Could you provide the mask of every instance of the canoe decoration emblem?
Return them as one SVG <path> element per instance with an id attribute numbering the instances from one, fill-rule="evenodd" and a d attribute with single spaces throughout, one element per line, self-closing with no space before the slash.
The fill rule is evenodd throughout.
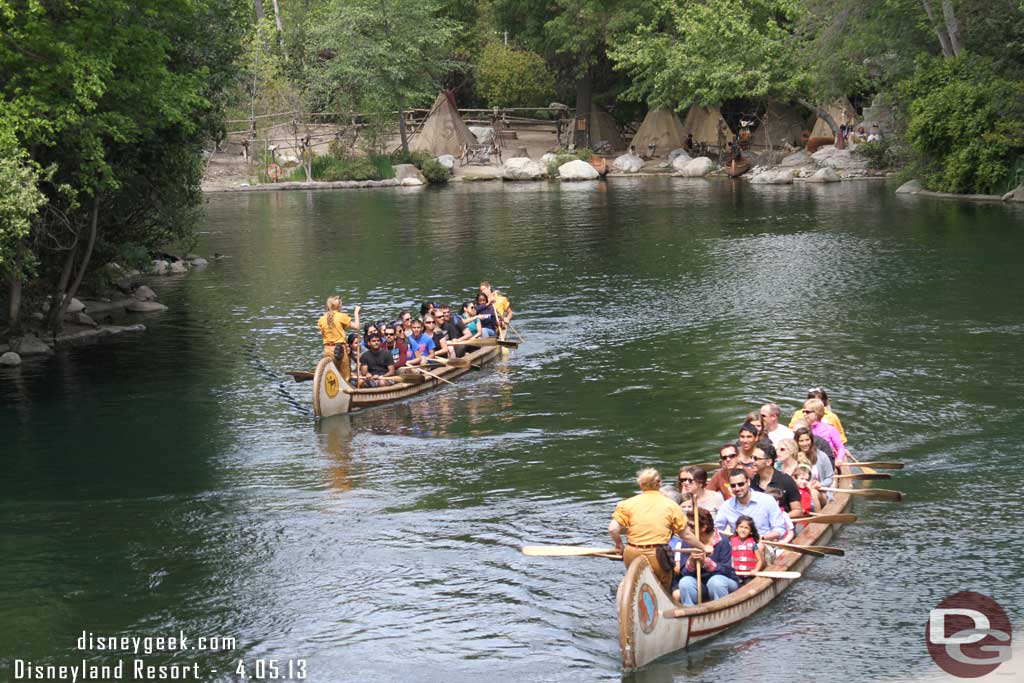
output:
<path id="1" fill-rule="evenodd" d="M 657 602 L 653 590 L 646 584 L 641 587 L 638 603 L 639 611 L 639 624 L 643 633 L 648 634 L 652 632 L 657 621 Z"/>
<path id="2" fill-rule="evenodd" d="M 340 387 L 339 383 L 339 379 L 336 373 L 330 370 L 328 370 L 324 379 L 324 386 L 328 397 L 332 398 L 336 397 L 339 392 Z"/>

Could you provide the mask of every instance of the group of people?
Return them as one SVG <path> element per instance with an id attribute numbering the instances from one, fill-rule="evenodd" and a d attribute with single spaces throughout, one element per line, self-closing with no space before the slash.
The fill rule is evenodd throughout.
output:
<path id="1" fill-rule="evenodd" d="M 773 549 L 762 541 L 790 542 L 812 514 L 820 511 L 830 500 L 836 467 L 846 461 L 846 433 L 838 416 L 830 409 L 827 392 L 818 386 L 808 391 L 806 401 L 794 413 L 787 426 L 780 423 L 781 408 L 772 402 L 749 414 L 738 430 L 737 439 L 720 446 L 717 457 L 722 466 L 711 474 L 702 466 L 681 466 L 675 484 L 664 485 L 657 469 L 645 468 L 636 474 L 641 493 L 617 504 L 608 533 L 627 567 L 640 556 L 646 556 L 661 585 L 684 605 L 697 604 L 697 569 L 699 565 L 704 594 L 713 599 L 723 598 L 775 559 Z"/>
<path id="2" fill-rule="evenodd" d="M 498 336 L 514 317 L 509 299 L 493 288 L 489 281 L 483 281 L 473 299 L 452 305 L 425 301 L 420 307 L 418 318 L 409 310 L 402 310 L 396 319 L 367 322 L 361 326 L 361 305 L 354 306 L 352 317 L 341 311 L 342 302 L 340 296 L 330 296 L 326 302 L 326 311 L 316 322 L 323 341 L 324 355 L 333 359 L 344 379 L 356 388 L 385 386 L 396 379 L 401 367 L 420 367 L 443 363 L 445 359 L 461 357 L 475 348 L 472 340 Z"/>

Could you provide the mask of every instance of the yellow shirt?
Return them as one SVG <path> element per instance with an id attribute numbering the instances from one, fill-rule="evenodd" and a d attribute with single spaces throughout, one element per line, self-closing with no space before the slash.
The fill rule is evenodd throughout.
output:
<path id="1" fill-rule="evenodd" d="M 680 506 L 665 496 L 659 490 L 643 492 L 619 503 L 616 507 L 612 519 L 620 525 L 628 536 L 629 543 L 633 545 L 650 545 L 667 543 L 673 534 L 681 534 L 687 525 Z"/>
<path id="2" fill-rule="evenodd" d="M 847 437 L 844 429 L 838 415 L 833 412 L 828 408 L 826 408 L 822 421 L 831 425 L 836 428 L 840 435 L 843 444 L 847 444 Z M 805 420 L 801 409 L 797 409 L 794 413 L 789 424 L 790 429 L 793 429 L 793 425 L 800 420 Z"/>
<path id="3" fill-rule="evenodd" d="M 318 321 L 317 325 L 323 338 L 324 345 L 336 345 L 344 342 L 346 337 L 346 331 L 349 327 L 352 319 L 347 314 L 336 311 L 325 313 Z"/>
<path id="4" fill-rule="evenodd" d="M 495 297 L 493 305 L 495 311 L 498 316 L 504 317 L 510 307 L 510 302 L 506 297 L 495 291 Z"/>

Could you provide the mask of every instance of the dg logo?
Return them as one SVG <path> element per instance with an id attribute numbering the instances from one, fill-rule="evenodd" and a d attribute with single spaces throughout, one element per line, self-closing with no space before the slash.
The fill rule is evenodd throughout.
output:
<path id="1" fill-rule="evenodd" d="M 990 597 L 974 592 L 965 591 L 949 596 L 930 611 L 926 634 L 927 649 L 938 666 L 948 673 L 961 678 L 976 678 L 992 672 L 1002 663 L 1009 660 L 1011 655 L 1011 625 L 1006 613 L 998 603 Z"/>

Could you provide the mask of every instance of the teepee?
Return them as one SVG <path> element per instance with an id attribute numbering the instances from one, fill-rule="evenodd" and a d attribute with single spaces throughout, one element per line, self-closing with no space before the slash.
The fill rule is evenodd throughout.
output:
<path id="1" fill-rule="evenodd" d="M 800 146 L 801 135 L 805 127 L 805 120 L 796 109 L 778 102 L 770 101 L 766 107 L 766 111 L 757 128 L 753 133 L 751 143 L 753 147 L 781 147 L 787 143 L 794 146 Z"/>
<path id="2" fill-rule="evenodd" d="M 684 136 L 692 134 L 695 143 L 704 143 L 712 147 L 718 147 L 719 143 L 718 135 L 719 123 L 724 121 L 718 106 L 705 107 L 694 105 L 691 106 L 683 123 Z M 726 142 L 732 139 L 733 131 L 725 123 L 725 134 Z"/>
<path id="3" fill-rule="evenodd" d="M 424 151 L 436 156 L 447 154 L 458 156 L 462 154 L 463 146 L 476 144 L 477 140 L 460 116 L 451 93 L 442 91 L 438 96 L 420 130 L 409 142 L 410 151 Z"/>
<path id="4" fill-rule="evenodd" d="M 615 121 L 611 115 L 603 109 L 596 107 L 590 112 L 590 141 L 591 147 L 595 147 L 602 142 L 608 142 L 611 146 L 612 150 L 620 150 L 624 149 L 624 144 Z"/>
<path id="5" fill-rule="evenodd" d="M 837 125 L 853 125 L 859 116 L 847 97 L 840 97 L 825 107 L 826 111 L 830 114 L 835 121 Z M 833 137 L 835 134 L 824 119 L 818 118 L 811 132 L 811 137 Z"/>
<path id="6" fill-rule="evenodd" d="M 682 148 L 686 138 L 686 131 L 675 112 L 665 107 L 659 107 L 649 111 L 633 138 L 632 142 L 637 154 L 646 154 L 650 144 L 656 145 L 655 156 L 663 156 L 675 149 Z"/>

